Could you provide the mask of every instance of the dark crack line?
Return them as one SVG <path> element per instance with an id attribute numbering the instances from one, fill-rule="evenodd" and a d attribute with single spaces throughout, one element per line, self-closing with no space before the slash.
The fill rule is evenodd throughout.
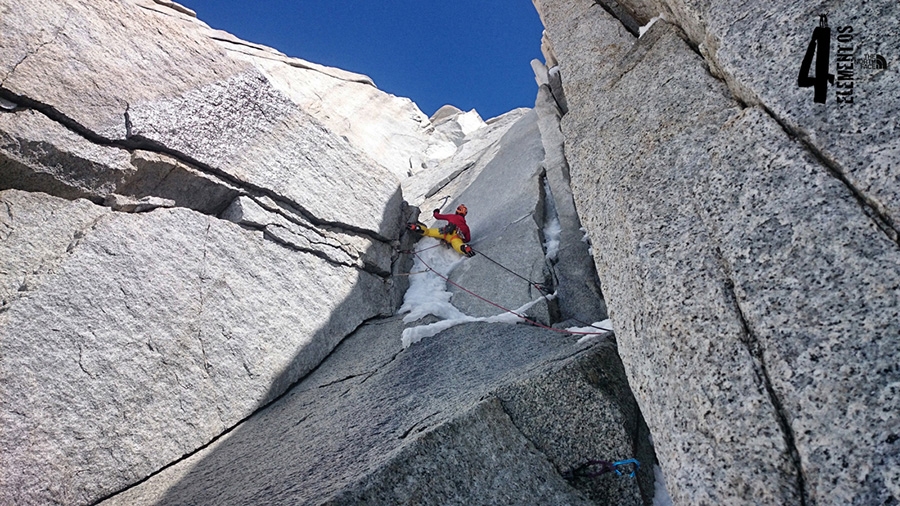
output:
<path id="1" fill-rule="evenodd" d="M 45 47 L 56 42 L 56 41 L 65 29 L 71 18 L 71 12 L 67 11 L 66 18 L 49 40 L 41 43 L 33 50 L 26 53 L 13 67 L 0 82 L 0 86 L 3 86 L 6 82 L 16 71 L 19 66 L 25 62 L 28 58 L 33 56 L 40 52 Z"/>
<path id="2" fill-rule="evenodd" d="M 369 375 L 360 382 L 360 386 L 361 385 L 366 382 L 377 374 L 383 369 L 390 364 L 395 361 L 400 354 L 405 350 L 401 349 L 395 353 L 387 360 L 381 364 Z"/>
<path id="3" fill-rule="evenodd" d="M 71 254 L 82 242 L 87 235 L 89 231 L 96 229 L 99 224 L 107 215 L 105 214 L 101 214 L 92 220 L 88 225 L 76 230 L 73 233 L 72 239 L 67 246 L 66 253 Z"/>
<path id="4" fill-rule="evenodd" d="M 270 205 L 263 199 L 253 196 L 248 197 L 265 210 L 278 215 L 303 228 L 308 230 L 312 230 L 319 234 L 318 230 L 313 228 L 311 224 L 297 217 L 293 211 L 289 209 L 285 209 L 280 206 L 276 206 L 274 207 Z"/>
<path id="5" fill-rule="evenodd" d="M 595 6 L 599 6 L 604 10 L 612 17 L 621 23 L 624 28 L 635 37 L 639 37 L 639 32 L 635 31 L 629 23 L 619 15 L 612 10 L 604 1 L 599 0 L 595 0 Z M 631 19 L 631 23 L 635 26 L 639 26 L 637 20 Z"/>
<path id="6" fill-rule="evenodd" d="M 204 370 L 209 378 L 210 372 L 212 368 L 209 362 L 202 335 L 203 331 L 202 319 L 204 311 L 204 281 L 208 279 L 207 274 L 208 261 L 207 259 L 209 235 L 212 223 L 208 222 L 205 233 L 203 248 L 202 265 L 199 277 L 200 286 L 199 287 L 199 306 L 197 314 L 197 329 L 195 338 L 199 341 L 203 359 Z"/>
<path id="7" fill-rule="evenodd" d="M 213 35 L 208 37 L 214 41 L 234 47 L 225 47 L 225 49 L 254 57 L 282 63 L 291 67 L 314 72 L 345 82 L 361 84 L 369 86 L 373 86 L 372 82 L 363 78 L 355 79 L 349 79 L 332 74 L 312 65 L 306 64 L 296 58 L 291 57 L 284 54 L 271 52 L 270 48 L 239 39 L 229 39 Z M 251 52 L 244 48 L 252 49 L 258 52 Z"/>
<path id="8" fill-rule="evenodd" d="M 332 239 L 326 236 L 321 230 L 305 225 L 298 224 L 303 230 L 308 231 L 316 237 L 311 237 L 302 233 L 298 233 L 283 225 L 278 223 L 268 223 L 264 228 L 276 227 L 286 231 L 294 235 L 298 235 L 304 238 L 309 244 L 322 247 L 323 250 L 328 249 L 338 251 L 354 259 L 358 259 L 360 256 L 350 251 L 344 248 L 353 248 L 350 245 L 343 243 L 336 239 Z M 332 241 L 339 244 L 336 245 L 328 241 Z"/>
<path id="9" fill-rule="evenodd" d="M 126 491 L 142 485 L 155 477 L 202 452 L 241 426 L 256 415 L 266 410 L 288 395 L 296 387 L 320 368 L 338 349 L 343 342 L 354 334 L 365 325 L 388 318 L 377 316 L 362 322 L 345 336 L 319 364 L 306 374 L 285 388 L 283 392 L 265 404 L 259 407 L 251 413 L 209 440 L 208 442 L 184 454 L 180 457 L 152 472 L 143 478 L 131 484 L 98 499 L 90 504 L 90 506 L 98 506 L 102 503 Z M 176 375 L 176 382 L 181 385 Z"/>
<path id="10" fill-rule="evenodd" d="M 472 168 L 480 161 L 481 157 L 478 160 L 468 163 L 461 168 L 454 171 L 448 176 L 440 181 L 431 189 L 425 194 L 425 198 L 427 199 L 441 192 L 445 188 L 470 169 Z"/>
<path id="11" fill-rule="evenodd" d="M 4 84 L 9 78 L 11 76 L 15 73 L 19 66 L 27 60 L 30 56 L 34 54 L 42 48 L 46 43 L 40 46 L 33 52 L 29 52 L 24 55 L 18 62 L 16 62 L 12 69 L 8 72 L 0 82 L 0 86 L 6 85 Z"/>
<path id="12" fill-rule="evenodd" d="M 196 168 L 202 172 L 216 177 L 253 196 L 265 195 L 275 201 L 288 205 L 311 224 L 318 227 L 332 227 L 352 235 L 367 237 L 379 242 L 390 243 L 391 239 L 372 231 L 348 224 L 321 219 L 297 203 L 267 188 L 241 180 L 223 170 L 214 167 L 191 156 L 140 135 L 133 135 L 124 139 L 110 139 L 94 132 L 63 113 L 54 107 L 15 93 L 5 88 L 0 87 L 0 98 L 14 102 L 21 108 L 35 110 L 87 140 L 98 145 L 117 148 L 129 151 L 140 150 L 167 155 Z"/>
<path id="13" fill-rule="evenodd" d="M 196 14 L 179 4 L 173 2 L 175 5 L 155 3 L 151 6 L 143 5 L 138 5 L 140 8 L 166 16 L 181 19 L 176 15 L 169 12 L 169 9 L 196 19 Z M 158 6 L 167 9 L 166 12 L 154 7 Z"/>
<path id="14" fill-rule="evenodd" d="M 79 344 L 79 349 L 78 364 L 80 368 L 86 375 L 92 379 L 95 379 L 93 374 L 90 373 L 85 367 L 83 363 L 83 349 L 82 345 Z"/>
<path id="15" fill-rule="evenodd" d="M 271 52 L 271 48 L 267 48 L 250 42 L 238 39 L 229 39 L 222 37 L 212 35 L 208 37 L 214 41 L 228 44 L 237 47 L 233 50 L 238 51 L 238 48 L 248 48 L 265 53 L 265 56 L 252 53 L 248 53 L 244 51 L 239 51 L 252 56 L 262 57 L 269 60 L 280 61 L 285 58 L 289 58 L 285 55 Z M 316 70 L 311 68 L 302 67 L 309 70 Z"/>
<path id="16" fill-rule="evenodd" d="M 4 200 L 5 201 L 0 201 L 5 207 L 8 222 L 2 222 L 3 229 L 0 233 L 0 240 L 5 241 L 9 239 L 15 232 L 15 227 L 11 225 L 13 224 L 15 220 L 10 203 Z"/>
<path id="17" fill-rule="evenodd" d="M 725 289 L 737 316 L 742 329 L 741 340 L 753 360 L 754 369 L 757 376 L 761 381 L 775 412 L 777 422 L 780 429 L 787 448 L 788 456 L 795 470 L 796 476 L 796 484 L 801 506 L 806 506 L 808 502 L 808 496 L 801 458 L 796 443 L 796 438 L 783 401 L 776 391 L 768 371 L 764 354 L 760 340 L 753 332 L 749 323 L 740 305 L 736 291 L 731 269 L 720 249 L 716 246 L 714 251 L 725 275 Z"/>
<path id="18" fill-rule="evenodd" d="M 160 187 L 162 187 L 167 184 L 169 177 L 179 168 L 174 164 L 168 168 L 168 170 L 150 190 L 145 193 L 152 195 L 156 195 Z"/>
<path id="19" fill-rule="evenodd" d="M 744 87 L 747 92 L 753 94 L 751 98 L 755 104 L 780 126 L 783 131 L 791 138 L 797 140 L 815 160 L 825 167 L 828 172 L 846 187 L 862 209 L 863 213 L 871 219 L 877 228 L 883 232 L 890 240 L 900 246 L 900 225 L 887 212 L 880 209 L 880 205 L 852 183 L 846 172 L 838 161 L 833 161 L 824 153 L 822 149 L 814 144 L 806 131 L 792 127 L 767 106 L 750 88 Z M 743 108 L 751 106 L 741 96 L 734 86 L 743 86 L 732 74 L 728 74 L 716 60 L 710 55 L 707 59 L 700 50 L 698 43 L 688 38 L 687 33 L 680 25 L 666 21 L 679 29 L 679 35 L 694 52 L 699 55 L 709 68 L 713 65 L 722 72 L 728 75 L 718 76 L 707 69 L 707 73 L 715 79 L 725 84 L 733 100 Z"/>
<path id="20" fill-rule="evenodd" d="M 332 258 L 325 252 L 318 250 L 309 248 L 305 248 L 279 238 L 270 232 L 265 228 L 262 229 L 265 238 L 281 246 L 294 251 L 310 254 L 323 260 L 334 266 L 341 267 L 352 268 L 385 279 L 390 277 L 392 273 L 372 268 L 364 262 L 362 266 L 354 264 L 338 261 Z"/>
<path id="21" fill-rule="evenodd" d="M 534 440 L 527 435 L 522 428 L 516 422 L 503 400 L 492 393 L 491 395 L 482 400 L 489 403 L 492 400 L 496 401 L 502 411 L 508 419 L 511 425 L 517 430 L 521 437 L 530 443 L 535 452 L 542 456 L 556 471 L 560 478 L 572 487 L 571 482 L 565 479 L 564 473 L 549 455 L 542 450 Z"/>
<path id="22" fill-rule="evenodd" d="M 317 388 L 325 388 L 339 384 L 344 382 L 349 381 L 362 376 L 366 376 L 363 382 L 373 375 L 377 373 L 377 368 L 376 370 L 363 372 L 358 374 L 352 374 L 340 379 L 335 380 L 318 386 Z"/>
<path id="23" fill-rule="evenodd" d="M 830 174 L 843 184 L 854 198 L 866 216 L 870 218 L 876 227 L 880 230 L 893 242 L 900 246 L 900 229 L 897 224 L 888 213 L 881 211 L 878 203 L 868 196 L 853 184 L 838 162 L 830 160 L 821 149 L 810 141 L 806 132 L 794 130 L 760 101 L 759 105 L 762 110 L 777 123 L 788 136 L 795 139 L 801 143 L 816 161 L 823 165 Z"/>
<path id="24" fill-rule="evenodd" d="M 403 440 L 410 436 L 413 432 L 420 433 L 428 428 L 428 425 L 425 425 L 425 422 L 443 412 L 439 410 L 428 415 L 416 422 L 402 434 L 397 439 Z"/>

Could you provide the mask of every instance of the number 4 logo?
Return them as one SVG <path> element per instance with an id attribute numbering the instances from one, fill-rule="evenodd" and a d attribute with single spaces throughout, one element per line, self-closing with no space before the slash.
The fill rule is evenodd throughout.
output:
<path id="1" fill-rule="evenodd" d="M 798 86 L 801 88 L 814 87 L 814 102 L 825 104 L 828 83 L 834 84 L 835 75 L 828 73 L 830 57 L 830 39 L 831 31 L 828 25 L 827 16 L 823 14 L 820 18 L 820 25 L 815 28 L 804 57 L 802 61 L 798 78 Z M 808 77 L 814 53 L 816 57 L 815 77 Z"/>

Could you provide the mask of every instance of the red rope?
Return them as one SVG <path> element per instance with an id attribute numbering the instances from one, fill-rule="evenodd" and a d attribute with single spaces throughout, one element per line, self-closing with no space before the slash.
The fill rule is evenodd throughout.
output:
<path id="1" fill-rule="evenodd" d="M 560 333 L 575 335 L 596 335 L 607 334 L 612 331 L 598 332 L 588 332 L 572 331 L 564 329 L 560 329 L 551 327 L 530 319 L 483 297 L 475 293 L 456 283 L 447 277 L 443 275 L 430 266 L 415 250 L 413 253 L 422 263 L 425 267 L 447 282 L 467 293 L 489 304 L 514 315 L 526 322 L 538 327 Z"/>

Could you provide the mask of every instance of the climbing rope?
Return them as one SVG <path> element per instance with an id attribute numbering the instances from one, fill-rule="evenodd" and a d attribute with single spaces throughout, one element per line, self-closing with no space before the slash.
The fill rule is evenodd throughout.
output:
<path id="1" fill-rule="evenodd" d="M 473 247 L 473 251 L 482 256 L 486 259 L 510 273 L 519 278 L 527 282 L 534 287 L 543 294 L 547 294 L 543 291 L 542 285 L 527 278 L 519 274 L 504 266 L 495 260 L 486 255 L 484 252 L 476 250 Z"/>
<path id="2" fill-rule="evenodd" d="M 543 297 L 549 301 L 549 294 L 544 289 L 543 285 L 527 278 L 513 271 L 480 251 L 473 249 L 476 253 L 508 272 L 525 281 L 535 288 L 541 293 Z M 590 327 L 609 332 L 611 330 L 602 328 L 590 323 L 584 322 L 576 318 L 572 318 L 570 319 L 586 327 Z"/>
<path id="3" fill-rule="evenodd" d="M 531 319 L 512 310 L 502 306 L 477 294 L 453 281 L 430 266 L 417 252 L 412 252 L 425 268 L 441 278 L 448 283 L 473 296 L 491 305 L 516 316 L 529 324 L 555 332 L 573 335 L 599 335 L 611 333 L 611 330 L 601 329 L 604 332 L 589 332 L 573 331 L 551 327 Z"/>
<path id="4" fill-rule="evenodd" d="M 620 476 L 634 477 L 640 466 L 639 462 L 635 459 L 621 460 L 623 461 L 612 462 L 601 460 L 590 460 L 580 466 L 572 468 L 561 475 L 566 479 L 571 480 L 578 478 L 591 478 L 613 472 Z"/>

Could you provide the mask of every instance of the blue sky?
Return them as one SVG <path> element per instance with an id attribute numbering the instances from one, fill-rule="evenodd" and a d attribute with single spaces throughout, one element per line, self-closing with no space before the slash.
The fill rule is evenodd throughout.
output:
<path id="1" fill-rule="evenodd" d="M 475 108 L 483 118 L 488 119 L 518 107 L 533 107 L 537 89 L 529 62 L 535 57 L 543 61 L 540 51 L 542 26 L 531 0 L 265 0 L 253 1 L 221 0 L 177 0 L 182 4 L 196 11 L 199 18 L 214 28 L 222 29 L 246 40 L 273 47 L 288 55 L 370 76 L 382 91 L 411 98 L 428 116 L 447 102 L 464 110 Z"/>

